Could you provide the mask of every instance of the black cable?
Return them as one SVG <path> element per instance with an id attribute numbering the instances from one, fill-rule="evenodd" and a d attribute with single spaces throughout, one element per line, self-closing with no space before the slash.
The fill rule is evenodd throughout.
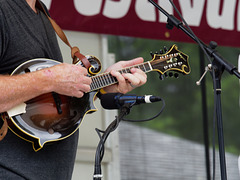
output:
<path id="1" fill-rule="evenodd" d="M 159 116 L 163 111 L 165 107 L 165 102 L 161 97 L 161 102 L 163 103 L 162 107 L 159 112 L 160 113 L 158 113 L 154 116 L 150 118 L 146 119 L 137 120 L 127 119 L 123 118 L 122 120 L 130 122 L 144 122 L 152 120 Z"/>
<path id="2" fill-rule="evenodd" d="M 104 156 L 104 153 L 105 149 L 104 145 L 110 133 L 114 131 L 118 126 L 122 118 L 130 112 L 130 108 L 132 107 L 132 104 L 125 104 L 121 109 L 119 116 L 116 116 L 114 121 L 109 125 L 105 131 L 104 131 L 97 129 L 96 130 L 97 133 L 100 139 L 99 144 L 98 144 L 95 156 L 95 162 L 94 171 L 93 180 L 101 180 L 103 176 L 102 177 L 101 167 L 101 163 Z M 102 132 L 102 136 L 101 134 Z"/>
<path id="3" fill-rule="evenodd" d="M 133 122 L 137 122 L 136 120 L 132 120 L 124 119 L 124 115 L 125 117 L 128 113 L 129 115 L 130 109 L 136 103 L 127 103 L 122 106 L 120 110 L 119 116 L 116 116 L 114 121 L 109 125 L 105 131 L 100 130 L 96 128 L 97 129 L 95 129 L 98 135 L 100 140 L 96 150 L 95 161 L 94 171 L 93 180 L 101 180 L 102 176 L 101 167 L 101 163 L 104 156 L 104 149 L 105 149 L 104 145 L 110 133 L 114 131 L 118 127 L 121 120 Z M 151 120 L 155 118 L 161 114 L 165 106 L 165 102 L 162 98 L 161 100 L 163 104 L 163 105 L 159 113 L 153 117 L 148 119 L 143 120 L 139 120 L 138 122 L 143 121 L 147 121 Z M 102 132 L 102 136 L 101 134 Z"/>

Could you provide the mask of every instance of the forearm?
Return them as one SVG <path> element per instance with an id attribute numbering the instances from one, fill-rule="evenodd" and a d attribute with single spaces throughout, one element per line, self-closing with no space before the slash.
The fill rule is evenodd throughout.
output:
<path id="1" fill-rule="evenodd" d="M 0 85 L 2 86 L 0 89 L 0 112 L 4 112 L 21 103 L 31 99 L 45 93 L 51 92 L 55 92 L 63 95 L 70 96 L 79 97 L 79 98 L 83 96 L 85 92 L 89 92 L 90 90 L 91 78 L 87 77 L 87 69 L 82 67 L 70 64 L 61 63 L 61 64 L 53 66 L 50 68 L 43 69 L 35 72 L 27 73 L 22 75 L 6 76 L 0 76 Z"/>
<path id="2" fill-rule="evenodd" d="M 49 81 L 43 71 L 39 71 L 37 72 L 29 73 L 21 75 L 7 76 L 0 76 L 0 82 L 1 86 L 0 91 L 1 96 L 0 97 L 0 112 L 4 112 L 19 104 L 35 97 L 39 95 L 47 92 L 50 91 L 50 86 L 48 86 Z"/>

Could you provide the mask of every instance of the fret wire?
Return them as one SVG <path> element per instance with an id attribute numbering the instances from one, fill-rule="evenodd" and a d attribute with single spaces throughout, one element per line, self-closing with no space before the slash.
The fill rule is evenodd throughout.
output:
<path id="1" fill-rule="evenodd" d="M 108 74 L 109 78 L 110 81 L 111 79 L 111 84 L 114 84 L 116 82 L 114 78 L 111 74 Z"/>
<path id="2" fill-rule="evenodd" d="M 107 79 L 109 80 L 109 84 L 113 84 L 112 79 L 111 77 L 113 76 L 109 73 L 107 75 Z"/>
<path id="3" fill-rule="evenodd" d="M 101 80 L 100 76 L 99 76 L 95 79 L 97 79 L 96 83 L 97 81 L 97 85 L 96 89 L 100 89 L 102 87 Z"/>
<path id="4" fill-rule="evenodd" d="M 96 77 L 93 77 L 92 80 L 93 85 L 93 89 L 96 89 L 98 85 L 97 84 Z"/>
<path id="5" fill-rule="evenodd" d="M 152 71 L 152 67 L 150 61 L 147 62 L 147 63 L 149 67 L 149 70 L 147 71 Z"/>
<path id="6" fill-rule="evenodd" d="M 91 86 L 90 84 L 91 89 L 96 89 L 96 85 L 95 78 L 93 77 L 91 77 L 92 81 Z"/>
<path id="7" fill-rule="evenodd" d="M 104 81 L 104 86 L 105 88 L 108 84 L 107 80 L 104 74 L 102 77 Z"/>
<path id="8" fill-rule="evenodd" d="M 110 83 L 108 84 L 112 84 L 112 82 L 111 77 L 109 72 L 108 75 L 107 73 L 108 79 Z"/>
<path id="9" fill-rule="evenodd" d="M 100 87 L 99 76 L 98 76 L 95 78 L 96 80 L 97 87 Z"/>
<path id="10" fill-rule="evenodd" d="M 101 88 L 102 86 L 101 76 L 99 75 L 97 78 L 98 82 L 97 80 L 98 84 L 98 88 Z"/>
<path id="11" fill-rule="evenodd" d="M 147 72 L 151 69 L 150 68 L 148 63 L 145 63 L 144 68 L 145 68 L 145 72 Z"/>
<path id="12" fill-rule="evenodd" d="M 144 68 L 142 68 L 143 64 L 139 64 L 134 67 L 140 69 L 144 71 Z"/>
<path id="13" fill-rule="evenodd" d="M 138 68 L 140 69 L 145 72 L 146 72 L 145 64 L 147 63 L 143 63 L 136 66 L 140 67 Z"/>
<path id="14" fill-rule="evenodd" d="M 106 76 L 105 78 L 106 82 L 106 85 L 110 84 L 110 82 L 109 78 L 107 78 L 107 74 L 103 75 Z M 108 72 L 108 74 L 109 74 L 109 73 Z"/>
<path id="15" fill-rule="evenodd" d="M 101 75 L 99 76 L 101 88 L 102 87 L 104 86 L 104 83 Z"/>
<path id="16" fill-rule="evenodd" d="M 105 87 L 109 85 L 114 84 L 118 82 L 116 78 L 109 73 L 104 73 L 104 74 L 91 77 L 92 78 L 92 82 L 90 86 L 91 88 L 91 90 L 97 90 L 101 88 Z M 151 63 L 149 61 L 147 62 L 133 66 L 129 67 L 119 70 L 120 73 L 129 73 L 131 72 L 131 68 L 136 68 L 140 69 L 145 72 L 151 71 L 152 69 Z M 161 60 L 164 57 L 160 57 Z"/>
<path id="17" fill-rule="evenodd" d="M 142 69 L 145 73 L 146 71 L 146 69 L 144 64 L 142 65 L 143 69 Z"/>
<path id="18" fill-rule="evenodd" d="M 146 69 L 145 64 L 142 64 L 142 68 L 144 69 L 142 69 L 145 73 L 146 71 Z"/>
<path id="19" fill-rule="evenodd" d="M 99 77 L 101 81 L 101 87 L 104 87 L 104 83 L 105 85 L 104 80 L 101 74 Z"/>
<path id="20" fill-rule="evenodd" d="M 98 85 L 97 89 L 99 89 L 103 87 L 105 87 L 106 83 L 106 78 L 104 78 L 105 74 L 103 74 L 95 76 L 97 80 Z"/>
<path id="21" fill-rule="evenodd" d="M 109 73 L 105 73 L 107 74 L 97 75 L 99 76 L 94 76 L 93 80 L 94 82 L 92 83 L 97 84 L 96 87 L 95 87 L 91 89 L 96 89 L 94 90 L 102 88 L 115 83 L 117 82 L 116 78 L 110 75 L 112 74 Z"/>
<path id="22" fill-rule="evenodd" d="M 117 79 L 111 75 L 110 76 L 111 78 L 113 83 L 116 83 L 117 81 Z"/>
<path id="23" fill-rule="evenodd" d="M 109 85 L 109 80 L 106 75 L 105 73 L 104 78 L 105 82 L 105 86 Z"/>
<path id="24" fill-rule="evenodd" d="M 113 77 L 112 75 L 113 83 L 117 83 L 118 82 L 116 78 L 117 77 Z"/>
<path id="25" fill-rule="evenodd" d="M 100 89 L 101 86 L 101 82 L 99 76 L 96 77 L 97 81 L 97 84 Z"/>
<path id="26" fill-rule="evenodd" d="M 140 67 L 138 68 L 145 72 L 144 69 L 143 67 L 142 69 L 142 64 L 141 64 L 137 66 Z"/>
<path id="27" fill-rule="evenodd" d="M 144 66 L 146 69 L 146 73 L 152 70 L 152 68 L 150 62 L 151 61 L 149 61 L 145 63 Z"/>
<path id="28" fill-rule="evenodd" d="M 143 64 L 142 67 L 143 67 L 143 71 L 146 72 L 147 72 L 146 64 Z"/>
<path id="29" fill-rule="evenodd" d="M 92 81 L 91 86 L 90 84 L 91 90 L 91 91 L 95 89 L 96 89 L 96 87 L 95 78 L 93 77 L 91 77 Z"/>
<path id="30" fill-rule="evenodd" d="M 98 77 L 97 75 L 94 79 L 95 88 L 96 90 L 99 86 Z"/>
<path id="31" fill-rule="evenodd" d="M 96 88 L 94 86 L 93 83 L 91 83 L 90 88 L 91 90 Z"/>

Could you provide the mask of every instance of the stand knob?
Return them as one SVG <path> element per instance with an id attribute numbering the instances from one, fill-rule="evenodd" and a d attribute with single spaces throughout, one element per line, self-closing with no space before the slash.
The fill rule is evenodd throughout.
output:
<path id="1" fill-rule="evenodd" d="M 214 41 L 211 41 L 209 44 L 209 45 L 211 48 L 212 49 L 217 49 L 215 48 L 219 45 Z"/>

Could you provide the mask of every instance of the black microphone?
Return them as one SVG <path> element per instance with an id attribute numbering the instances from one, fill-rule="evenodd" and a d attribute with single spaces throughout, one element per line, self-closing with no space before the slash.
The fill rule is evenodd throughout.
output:
<path id="1" fill-rule="evenodd" d="M 118 109 L 122 107 L 123 105 L 128 103 L 136 105 L 138 104 L 147 103 L 151 103 L 163 100 L 160 97 L 156 96 L 148 95 L 142 96 L 138 96 L 130 94 L 112 93 L 106 93 L 108 94 L 103 94 L 100 99 L 102 107 L 105 109 Z"/>

